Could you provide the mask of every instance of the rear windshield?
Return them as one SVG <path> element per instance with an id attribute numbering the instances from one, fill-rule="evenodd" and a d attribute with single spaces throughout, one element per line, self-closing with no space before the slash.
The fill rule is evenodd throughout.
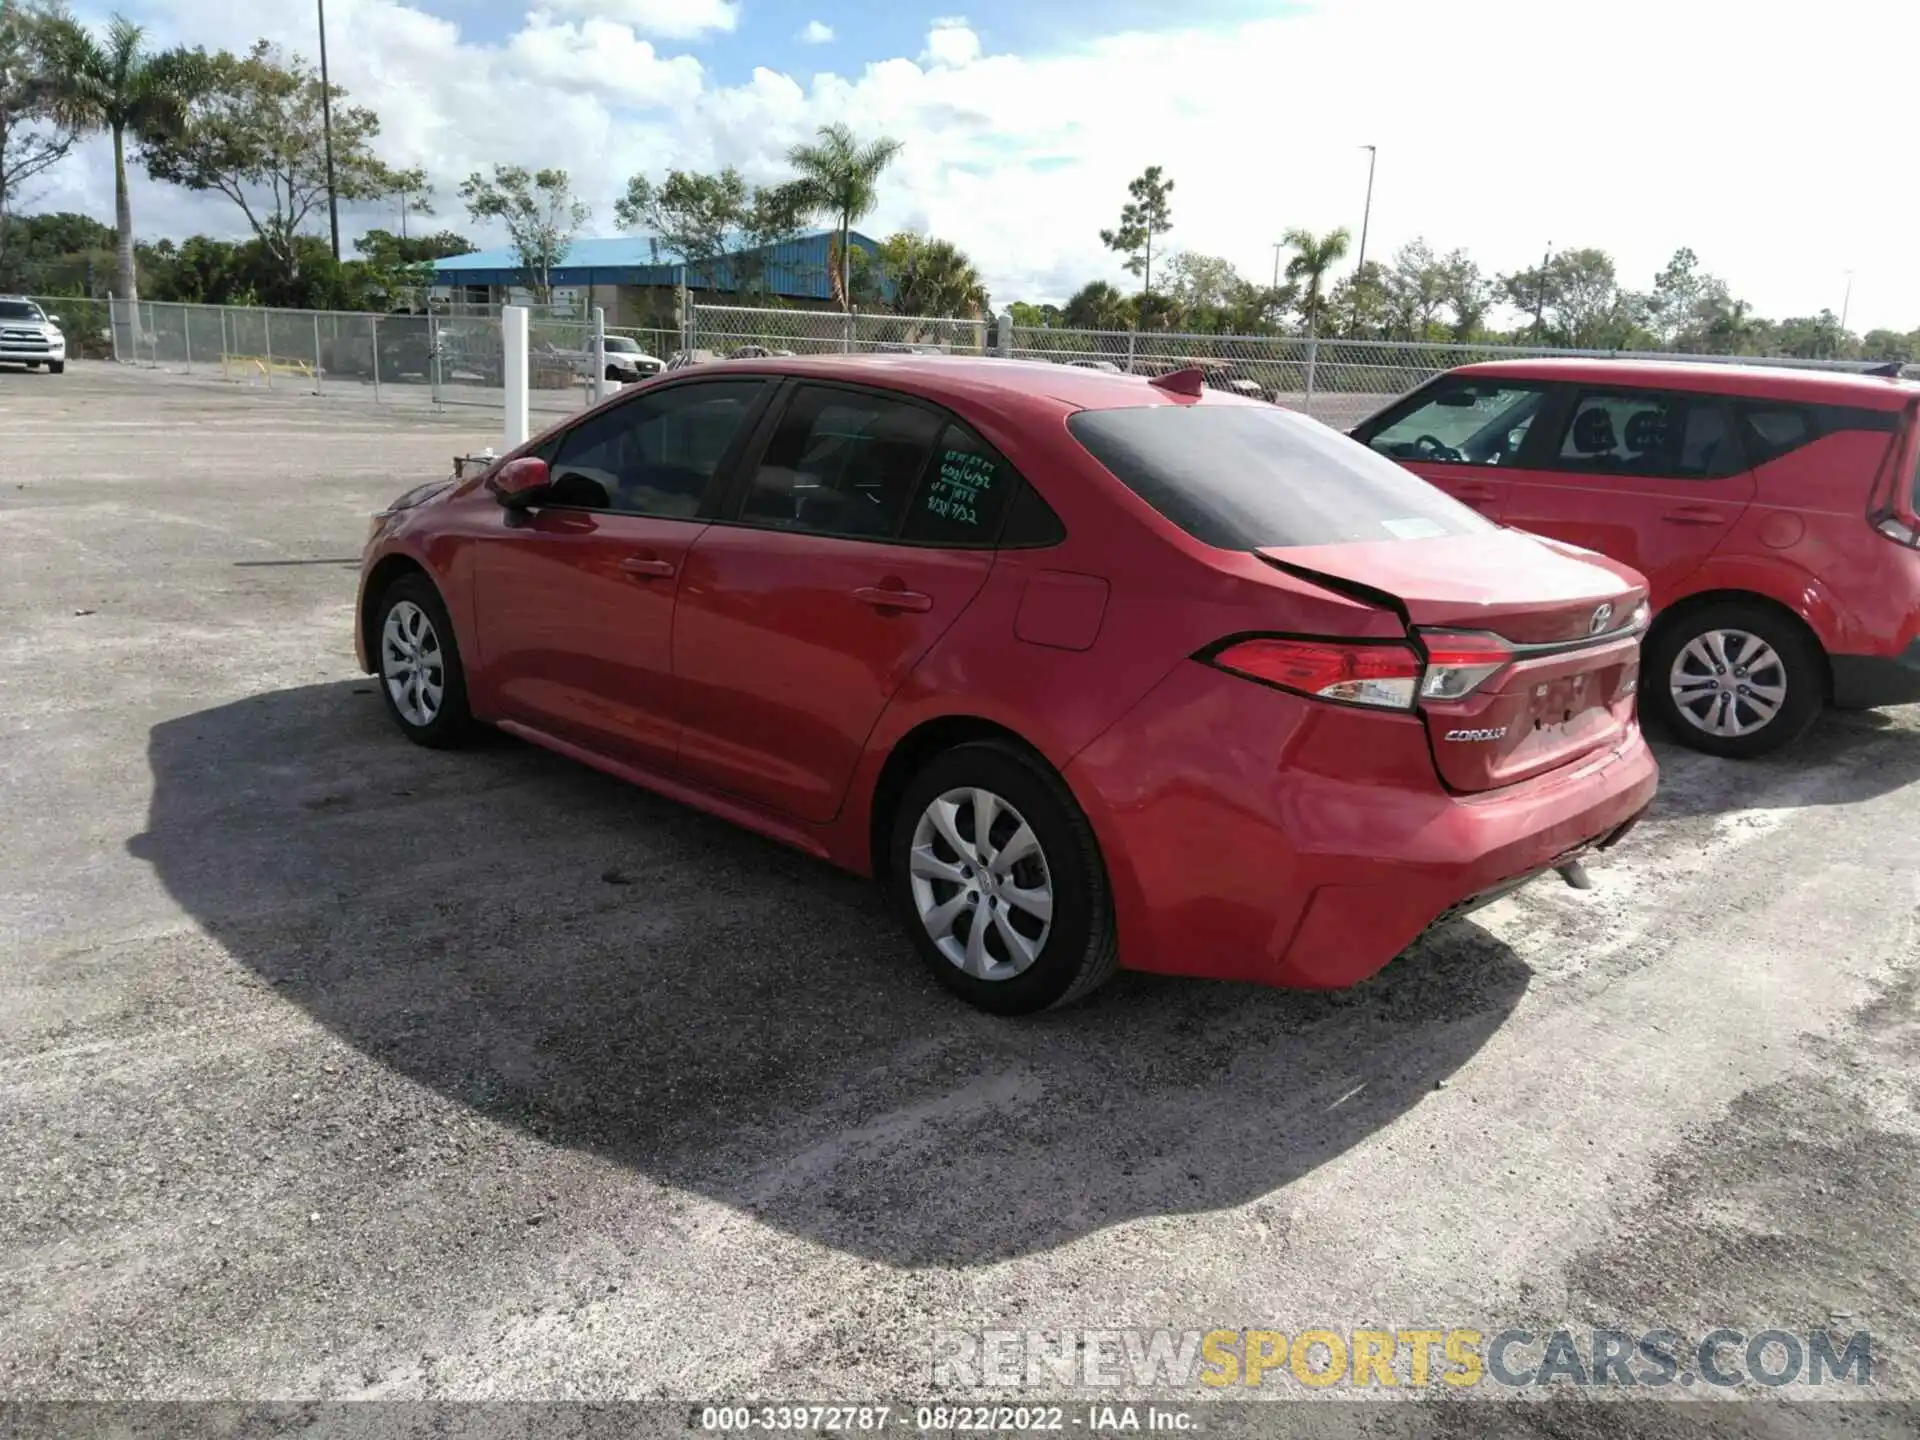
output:
<path id="1" fill-rule="evenodd" d="M 1307 418 L 1274 406 L 1199 404 L 1082 411 L 1069 419 L 1070 431 L 1108 470 L 1168 520 L 1207 545 L 1235 550 L 1367 541 L 1408 540 L 1482 532 L 1498 527 L 1393 462 L 1344 435 Z"/>

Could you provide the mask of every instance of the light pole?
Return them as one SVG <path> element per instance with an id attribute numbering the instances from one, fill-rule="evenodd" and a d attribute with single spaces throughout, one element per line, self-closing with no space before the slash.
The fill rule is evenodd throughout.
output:
<path id="1" fill-rule="evenodd" d="M 336 263 L 340 260 L 341 249 L 331 125 L 330 92 L 324 10 L 324 0 L 316 0 L 319 33 L 320 76 L 322 83 L 322 104 L 323 130 L 332 252 Z"/>
<path id="2" fill-rule="evenodd" d="M 1357 273 L 1364 270 L 1375 168 L 1377 161 L 1377 146 L 1368 144 L 1361 147 L 1369 152 L 1369 174 L 1363 218 L 1362 234 L 1360 238 L 1356 268 Z"/>
<path id="3" fill-rule="evenodd" d="M 1275 291 L 1279 290 L 1282 252 L 1285 248 L 1285 242 L 1274 242 L 1272 246 L 1274 253 L 1274 266 L 1272 287 Z"/>
<path id="4" fill-rule="evenodd" d="M 1844 333 L 1846 329 L 1854 271 L 1850 269 L 1845 272 L 1846 278 L 1846 285 L 1843 300 L 1843 305 L 1840 317 L 1840 330 Z"/>

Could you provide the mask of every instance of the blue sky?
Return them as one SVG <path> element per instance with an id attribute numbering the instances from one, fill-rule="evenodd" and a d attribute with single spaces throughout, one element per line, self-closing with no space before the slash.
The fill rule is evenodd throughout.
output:
<path id="1" fill-rule="evenodd" d="M 1907 0 L 1829 0 L 1791 25 L 1759 23 L 1729 0 L 1611 0 L 1603 7 L 1525 0 L 813 0 L 327 0 L 333 78 L 382 117 L 381 157 L 426 168 L 439 191 L 439 221 L 486 245 L 500 239 L 461 213 L 459 181 L 496 163 L 565 167 L 594 213 L 590 233 L 613 233 L 612 205 L 632 174 L 736 164 L 756 183 L 784 178 L 786 150 L 831 121 L 905 142 L 864 231 L 929 230 L 966 248 L 998 301 L 1060 299 L 1091 278 L 1130 283 L 1097 234 L 1116 220 L 1130 178 L 1155 163 L 1176 179 L 1170 247 L 1223 257 L 1251 277 L 1271 273 L 1273 244 L 1288 227 L 1361 230 L 1368 144 L 1380 153 L 1368 255 L 1380 259 L 1419 236 L 1441 253 L 1463 247 L 1490 273 L 1534 264 L 1546 247 L 1598 246 L 1615 255 L 1622 282 L 1643 289 L 1680 245 L 1767 315 L 1839 310 L 1850 270 L 1854 325 L 1920 326 L 1920 270 L 1909 257 L 1920 214 L 1909 140 L 1898 122 L 1862 118 L 1862 97 L 1905 95 L 1920 39 L 1920 7 Z M 121 7 L 149 23 L 154 40 L 240 49 L 258 37 L 313 54 L 313 0 L 69 0 L 84 17 Z M 135 215 L 143 235 L 245 234 L 238 208 L 217 196 L 194 196 L 135 177 Z M 53 172 L 33 204 L 112 217 L 111 165 L 98 141 Z M 395 219 L 375 206 L 342 217 L 348 236 Z M 815 20 L 833 29 L 825 44 L 799 38 Z"/>

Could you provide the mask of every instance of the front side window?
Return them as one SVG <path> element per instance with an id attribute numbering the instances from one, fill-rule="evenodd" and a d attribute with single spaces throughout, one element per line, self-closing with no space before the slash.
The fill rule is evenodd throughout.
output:
<path id="1" fill-rule="evenodd" d="M 896 539 L 944 425 L 940 417 L 923 408 L 881 396 L 804 385 L 796 391 L 753 476 L 739 518 L 763 526 L 858 538 Z"/>
<path id="2" fill-rule="evenodd" d="M 1720 478 L 1736 473 L 1743 465 L 1723 404 L 1712 395 L 1671 392 L 1578 391 L 1557 451 L 1556 469 L 1585 473 L 1688 479 Z"/>
<path id="3" fill-rule="evenodd" d="M 1406 469 L 1347 436 L 1276 406 L 1201 404 L 1082 411 L 1068 420 L 1069 431 L 1109 472 L 1167 519 L 1203 543 L 1232 550 L 1358 542 L 1391 542 L 1481 533 L 1498 527 Z"/>
<path id="4" fill-rule="evenodd" d="M 595 415 L 563 435 L 554 467 L 550 504 L 664 518 L 696 518 L 702 498 L 765 383 L 757 379 L 678 385 L 654 391 Z"/>
<path id="5" fill-rule="evenodd" d="M 1531 383 L 1462 378 L 1446 383 L 1424 402 L 1367 438 L 1373 449 L 1394 459 L 1448 464 L 1493 465 L 1512 464 L 1545 400 L 1545 387 Z"/>

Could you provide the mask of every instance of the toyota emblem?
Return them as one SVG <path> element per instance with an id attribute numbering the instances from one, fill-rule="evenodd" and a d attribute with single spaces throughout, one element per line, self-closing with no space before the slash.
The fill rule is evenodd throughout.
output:
<path id="1" fill-rule="evenodd" d="M 1614 607 L 1609 603 L 1603 603 L 1595 609 L 1591 618 L 1589 630 L 1589 635 L 1598 635 L 1606 629 L 1612 617 Z"/>

